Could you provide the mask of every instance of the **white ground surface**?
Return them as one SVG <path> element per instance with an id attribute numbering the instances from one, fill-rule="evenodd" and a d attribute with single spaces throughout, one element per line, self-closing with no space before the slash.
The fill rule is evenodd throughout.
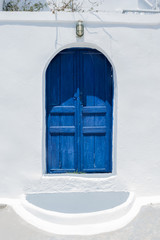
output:
<path id="1" fill-rule="evenodd" d="M 160 240 L 160 205 L 150 205 L 142 208 L 140 212 L 136 218 L 129 224 L 125 227 L 117 231 L 105 234 L 91 236 L 87 237 L 81 236 L 82 237 L 76 236 L 69 236 L 65 237 L 65 236 L 52 235 L 38 230 L 25 222 L 19 217 L 16 214 L 10 207 L 5 207 L 7 208 L 0 209 L 0 239 L 3 240 L 61 240 L 107 240 Z"/>

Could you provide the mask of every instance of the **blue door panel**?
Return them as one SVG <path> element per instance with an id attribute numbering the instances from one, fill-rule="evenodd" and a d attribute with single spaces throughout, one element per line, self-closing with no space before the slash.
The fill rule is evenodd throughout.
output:
<path id="1" fill-rule="evenodd" d="M 47 146 L 48 150 L 47 171 L 49 173 L 59 172 L 76 171 L 76 142 L 75 138 L 76 134 L 75 118 L 75 102 L 73 98 L 76 91 L 76 83 L 74 77 L 75 69 L 75 60 L 76 56 L 75 52 L 71 51 L 69 52 L 62 52 L 55 57 L 52 61 L 47 70 L 46 77 L 46 103 L 47 121 L 48 119 L 47 128 Z"/>
<path id="2" fill-rule="evenodd" d="M 47 125 L 46 130 L 47 160 L 47 172 L 50 173 L 73 172 L 86 172 L 90 173 L 99 172 L 112 172 L 112 112 L 113 90 L 112 68 L 105 56 L 96 50 L 79 48 L 80 49 L 70 49 L 60 52 L 51 62 L 46 73 L 46 121 Z"/>
<path id="3" fill-rule="evenodd" d="M 110 143 L 110 149 L 107 150 L 107 144 L 112 141 L 110 133 L 112 129 L 112 116 L 108 113 L 112 112 L 113 85 L 110 84 L 109 73 L 111 76 L 111 70 L 107 72 L 108 66 L 112 67 L 111 66 L 104 56 L 100 53 L 96 51 L 90 50 L 85 51 L 81 52 L 82 65 L 82 73 L 81 82 L 83 95 L 82 112 L 82 132 L 81 136 L 83 143 L 81 150 L 81 161 L 83 172 L 111 172 L 111 151 L 112 147 Z M 110 95 L 108 97 L 107 95 L 109 91 Z M 108 100 L 111 102 L 108 104 Z M 110 89 L 108 89 L 108 84 L 109 86 Z"/>

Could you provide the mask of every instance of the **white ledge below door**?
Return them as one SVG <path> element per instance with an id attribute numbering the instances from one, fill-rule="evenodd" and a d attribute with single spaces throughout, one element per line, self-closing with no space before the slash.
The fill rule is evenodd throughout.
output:
<path id="1" fill-rule="evenodd" d="M 130 193 L 126 201 L 118 206 L 106 210 L 94 212 L 86 213 L 79 213 L 71 214 L 59 212 L 51 211 L 42 208 L 30 203 L 23 197 L 20 199 L 0 199 L 1 206 L 5 206 L 5 204 L 11 206 L 18 215 L 24 220 L 35 227 L 47 232 L 56 234 L 65 235 L 92 235 L 97 234 L 114 231 L 119 229 L 127 225 L 139 212 L 142 206 L 150 204 L 155 204 L 160 203 L 160 196 L 150 197 L 143 197 L 135 198 L 134 194 Z"/>

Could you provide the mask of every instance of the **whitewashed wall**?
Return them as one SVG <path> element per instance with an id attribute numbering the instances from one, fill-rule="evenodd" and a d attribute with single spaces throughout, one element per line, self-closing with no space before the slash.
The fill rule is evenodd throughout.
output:
<path id="1" fill-rule="evenodd" d="M 1 12 L 0 17 L 0 178 L 0 197 L 17 197 L 23 193 L 28 192 L 99 191 L 124 190 L 135 192 L 139 196 L 160 195 L 160 109 L 160 70 L 159 66 L 160 60 L 160 28 L 159 15 L 128 15 L 114 14 L 110 15 L 102 14 L 75 15 L 69 14 L 59 14 L 56 21 L 55 16 L 50 13 L 9 13 Z M 45 70 L 53 56 L 62 49 L 75 46 L 85 46 L 98 49 L 106 55 L 113 65 L 115 73 L 114 135 L 113 150 L 114 154 L 113 159 L 114 169 L 113 174 L 81 175 L 59 175 L 45 176 L 44 132 L 45 126 L 44 92 Z M 84 19 L 85 29 L 84 37 L 80 39 L 76 38 L 75 29 L 76 19 Z"/>

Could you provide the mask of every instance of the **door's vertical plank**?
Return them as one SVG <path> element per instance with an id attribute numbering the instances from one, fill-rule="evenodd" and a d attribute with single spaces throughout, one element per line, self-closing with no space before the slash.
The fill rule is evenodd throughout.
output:
<path id="1" fill-rule="evenodd" d="M 69 53 L 63 52 L 61 54 L 61 106 L 67 107 L 68 106 L 73 106 L 74 104 L 73 96 L 75 91 L 74 86 L 74 52 Z M 62 169 L 74 169 L 75 167 L 75 152 L 74 145 L 75 137 L 73 134 L 65 133 L 67 134 L 63 134 L 60 136 L 61 140 L 61 155 Z M 75 116 L 72 114 L 61 113 L 61 126 L 73 126 L 74 124 L 74 120 Z"/>
<path id="2" fill-rule="evenodd" d="M 74 57 L 73 62 L 74 66 L 73 70 L 74 69 L 73 81 L 74 85 L 74 94 L 73 99 L 75 108 L 74 121 L 75 129 L 76 129 L 74 137 L 74 141 L 75 157 L 74 163 L 75 165 L 75 171 L 78 172 L 79 170 L 79 151 L 80 153 L 79 146 L 80 137 L 79 134 L 79 105 L 77 101 L 78 94 L 77 96 L 77 90 L 79 86 L 79 77 L 77 69 L 78 62 L 79 58 L 78 56 L 79 52 L 78 49 L 74 49 Z"/>
<path id="3" fill-rule="evenodd" d="M 62 169 L 73 169 L 75 168 L 74 163 L 74 135 L 68 135 L 70 136 L 63 134 L 61 137 L 61 153 L 62 165 Z"/>
<path id="4" fill-rule="evenodd" d="M 63 104 L 62 103 L 62 90 L 61 92 L 62 86 L 62 75 L 61 71 L 62 67 L 62 61 L 61 54 L 59 54 L 60 59 L 59 70 L 60 68 L 59 72 L 60 71 L 59 75 L 60 73 L 59 82 L 59 88 L 57 92 L 58 92 L 59 96 L 59 105 Z M 62 137 L 60 133 L 59 136 L 59 146 L 56 147 L 59 149 L 59 169 L 62 169 L 62 147 L 61 143 L 62 141 Z M 58 126 L 59 126 L 63 125 L 61 123 L 61 116 L 59 113 L 59 121 Z"/>
<path id="5" fill-rule="evenodd" d="M 59 93 L 60 75 L 60 55 L 57 55 L 50 63 L 46 73 L 47 89 L 47 106 L 56 105 L 60 104 L 59 103 Z"/>
<path id="6" fill-rule="evenodd" d="M 106 95 L 105 86 L 105 58 L 102 54 L 98 53 L 93 55 L 95 67 L 95 106 L 105 106 Z"/>
<path id="7" fill-rule="evenodd" d="M 46 110 L 46 126 L 47 124 L 46 129 L 47 136 L 46 141 L 46 146 L 47 150 L 46 152 L 47 162 L 46 166 L 48 174 L 49 172 L 50 174 L 50 170 L 52 166 L 52 140 L 49 129 L 50 121 L 50 116 L 48 112 Z"/>
<path id="8" fill-rule="evenodd" d="M 111 172 L 112 170 L 112 132 L 113 116 L 112 118 L 113 110 L 113 84 L 112 73 L 112 69 L 111 65 L 107 59 L 105 59 L 105 71 L 106 79 L 105 86 L 107 99 L 106 97 L 106 109 L 107 107 L 106 122 L 107 133 L 106 140 L 106 153 L 107 157 L 106 166 L 107 172 Z"/>
<path id="9" fill-rule="evenodd" d="M 86 51 L 84 51 L 82 52 L 83 60 L 83 93 L 84 97 L 83 98 L 85 101 L 85 106 L 95 106 L 95 71 L 94 60 L 92 55 L 90 52 L 90 50 Z M 90 135 L 85 135 L 83 138 L 83 168 L 86 169 L 92 169 L 94 168 L 95 150 L 95 140 L 94 136 Z M 95 115 L 88 114 L 84 116 L 83 117 L 83 124 L 82 128 L 85 127 L 93 126 L 95 125 L 94 116 Z"/>
<path id="10" fill-rule="evenodd" d="M 48 150 L 47 153 L 47 160 L 48 158 L 47 165 L 47 171 L 50 172 L 50 168 L 51 169 L 55 166 L 53 165 L 58 166 L 59 164 L 59 158 L 57 155 L 57 151 L 55 152 L 53 148 L 55 147 L 55 141 L 54 143 L 55 140 L 58 147 L 59 145 L 59 137 L 58 137 L 55 139 L 50 133 L 49 128 L 52 123 L 53 119 L 53 118 L 50 112 L 51 107 L 55 105 L 59 104 L 59 96 L 58 91 L 59 93 L 60 72 L 60 57 L 58 56 L 56 56 L 54 60 L 52 60 L 47 70 L 46 75 L 46 125 L 47 123 L 46 130 L 47 133 L 46 144 Z M 57 126 L 59 122 L 59 118 L 57 118 L 55 123 Z"/>
<path id="11" fill-rule="evenodd" d="M 81 157 L 82 151 L 81 153 L 82 135 L 82 130 L 81 126 L 82 122 L 82 116 L 81 99 L 80 100 L 81 93 L 81 89 L 80 85 L 81 81 L 81 59 L 80 50 L 78 49 L 76 49 L 76 62 L 75 60 L 76 66 L 76 79 L 77 87 L 76 98 L 77 96 L 76 105 L 76 117 L 77 115 L 76 122 L 76 128 L 77 136 L 76 140 L 77 148 L 77 167 L 78 172 L 81 172 Z"/>
<path id="12" fill-rule="evenodd" d="M 59 163 L 60 165 L 59 160 L 59 150 L 60 152 L 59 145 L 60 147 L 59 142 L 59 135 L 52 135 L 52 140 L 51 138 L 52 142 L 52 159 L 50 169 L 59 169 Z"/>
<path id="13" fill-rule="evenodd" d="M 105 86 L 105 58 L 102 54 L 98 53 L 94 55 L 95 71 L 95 106 L 105 106 L 106 95 Z M 95 161 L 94 168 L 97 169 L 104 169 L 105 167 L 105 162 L 107 161 L 106 150 L 106 137 L 103 133 L 103 135 L 95 134 Z M 95 114 L 95 126 L 104 126 L 105 128 L 106 122 L 105 115 L 103 114 Z"/>
<path id="14" fill-rule="evenodd" d="M 101 134 L 102 135 L 98 134 L 100 135 L 95 136 L 95 169 L 105 169 L 106 165 L 105 167 L 106 159 L 106 138 L 105 136 Z"/>

